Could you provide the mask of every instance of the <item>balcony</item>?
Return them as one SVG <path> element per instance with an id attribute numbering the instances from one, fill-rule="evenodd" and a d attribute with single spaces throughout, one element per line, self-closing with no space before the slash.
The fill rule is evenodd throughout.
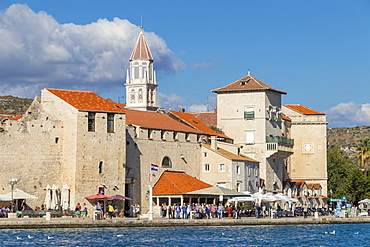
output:
<path id="1" fill-rule="evenodd" d="M 266 151 L 267 157 L 270 157 L 274 155 L 286 158 L 293 154 L 294 139 L 289 139 L 285 137 L 277 136 L 266 136 Z"/>
<path id="2" fill-rule="evenodd" d="M 276 143 L 280 145 L 284 145 L 286 146 L 293 147 L 294 145 L 294 139 L 289 139 L 285 137 L 279 136 L 266 136 L 266 142 L 267 144 L 272 143 Z"/>

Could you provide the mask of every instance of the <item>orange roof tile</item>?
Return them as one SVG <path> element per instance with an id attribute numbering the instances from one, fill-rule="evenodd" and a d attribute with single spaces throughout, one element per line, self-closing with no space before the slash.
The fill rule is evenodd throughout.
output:
<path id="1" fill-rule="evenodd" d="M 176 172 L 164 171 L 161 176 L 155 185 L 153 189 L 153 195 L 158 195 L 183 194 L 201 189 L 212 187 L 211 185 L 204 182 L 195 178 L 190 176 L 183 172 Z"/>
<path id="2" fill-rule="evenodd" d="M 148 45 L 145 39 L 143 31 L 141 31 L 131 56 L 130 59 L 130 61 L 138 59 L 142 59 L 154 61 Z"/>
<path id="3" fill-rule="evenodd" d="M 307 184 L 308 188 L 313 188 L 317 189 L 322 185 L 319 183 L 315 183 L 313 184 Z"/>
<path id="4" fill-rule="evenodd" d="M 281 115 L 283 120 L 287 121 L 291 121 L 291 119 L 284 114 L 282 113 Z"/>
<path id="5" fill-rule="evenodd" d="M 10 114 L 5 111 L 1 109 L 0 110 L 0 114 L 2 115 L 3 114 L 8 115 Z"/>
<path id="6" fill-rule="evenodd" d="M 112 112 L 122 112 L 122 110 L 117 107 L 113 104 L 99 96 L 91 91 L 68 90 L 62 89 L 57 89 L 45 88 L 47 90 L 63 100 L 75 108 L 81 110 L 93 111 Z"/>
<path id="7" fill-rule="evenodd" d="M 4 119 L 14 120 L 18 120 L 22 118 L 24 116 L 20 115 L 0 115 L 0 120 L 6 120 Z"/>
<path id="8" fill-rule="evenodd" d="M 180 112 L 170 111 L 170 113 L 176 116 L 195 128 L 211 136 L 217 136 L 222 138 L 231 139 L 231 138 L 221 133 L 219 133 L 213 130 L 207 126 L 202 122 L 196 118 L 196 117 L 191 114 L 185 113 Z"/>
<path id="9" fill-rule="evenodd" d="M 253 159 L 247 156 L 241 155 L 237 155 L 226 150 L 221 148 L 217 148 L 217 150 L 211 149 L 211 145 L 207 144 L 201 144 L 204 146 L 213 151 L 218 153 L 223 156 L 231 160 L 241 160 L 255 162 L 259 163 L 259 161 Z"/>
<path id="10" fill-rule="evenodd" d="M 252 76 L 248 75 L 242 78 L 223 87 L 211 90 L 213 92 L 217 93 L 221 92 L 240 91 L 262 91 L 269 90 L 277 92 L 283 94 L 287 94 L 287 93 L 276 89 L 259 80 Z"/>
<path id="11" fill-rule="evenodd" d="M 216 109 L 212 112 L 189 112 L 187 113 L 192 115 L 201 121 L 206 125 L 208 126 L 212 126 L 216 127 L 217 125 L 217 109 Z"/>
<path id="12" fill-rule="evenodd" d="M 296 111 L 305 115 L 325 115 L 325 113 L 322 113 L 317 111 L 304 106 L 299 104 L 284 104 L 284 106 L 288 107 Z"/>
<path id="13" fill-rule="evenodd" d="M 134 110 L 122 109 L 122 111 L 126 112 L 126 123 L 142 127 L 154 129 L 169 130 L 186 132 L 202 134 L 203 132 L 190 127 L 175 120 L 166 114 L 155 112 L 150 112 Z"/>

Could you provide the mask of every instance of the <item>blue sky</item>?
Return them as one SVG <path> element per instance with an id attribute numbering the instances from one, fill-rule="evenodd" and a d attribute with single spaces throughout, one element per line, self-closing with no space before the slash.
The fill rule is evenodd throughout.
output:
<path id="1" fill-rule="evenodd" d="M 182 107 L 189 111 L 199 111 L 212 110 L 215 106 L 215 95 L 210 90 L 226 85 L 246 75 L 250 69 L 251 75 L 288 94 L 283 96 L 283 104 L 300 104 L 328 114 L 329 127 L 349 127 L 370 124 L 369 83 L 370 71 L 370 1 L 241 1 L 126 1 L 83 1 L 51 1 L 47 0 L 17 1 L 0 0 L 0 77 L 0 95 L 10 95 L 32 98 L 45 87 L 91 90 L 106 98 L 123 101 L 125 76 L 129 57 L 140 30 L 139 26 L 142 22 L 147 40 L 154 56 L 157 73 L 160 106 L 168 109 L 177 110 Z"/>

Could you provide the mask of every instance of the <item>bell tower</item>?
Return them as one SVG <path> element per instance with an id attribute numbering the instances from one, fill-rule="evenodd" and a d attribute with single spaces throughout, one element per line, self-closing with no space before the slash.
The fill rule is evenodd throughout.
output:
<path id="1" fill-rule="evenodd" d="M 135 110 L 148 111 L 156 111 L 158 107 L 157 106 L 156 89 L 158 85 L 156 83 L 156 75 L 153 62 L 154 62 L 151 52 L 147 43 L 145 39 L 143 30 L 141 30 L 138 38 L 130 58 L 130 63 L 126 78 L 126 108 Z"/>

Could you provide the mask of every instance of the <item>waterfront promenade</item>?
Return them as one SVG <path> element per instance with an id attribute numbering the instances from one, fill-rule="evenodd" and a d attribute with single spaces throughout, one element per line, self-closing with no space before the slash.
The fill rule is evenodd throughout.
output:
<path id="1" fill-rule="evenodd" d="M 300 217 L 286 217 L 274 219 L 268 218 L 260 218 L 248 217 L 240 219 L 225 218 L 223 219 L 170 219 L 156 218 L 151 221 L 147 219 L 138 220 L 135 218 L 119 218 L 99 220 L 95 220 L 88 218 L 52 218 L 51 220 L 47 220 L 44 218 L 0 218 L 0 229 L 10 229 L 55 228 L 88 228 L 111 227 L 163 227 L 186 226 L 220 226 L 255 225 L 282 225 L 305 224 L 337 224 L 360 223 L 370 223 L 370 217 L 340 218 L 336 218 L 332 216 L 317 217 L 319 218 L 311 217 L 306 218 Z"/>

